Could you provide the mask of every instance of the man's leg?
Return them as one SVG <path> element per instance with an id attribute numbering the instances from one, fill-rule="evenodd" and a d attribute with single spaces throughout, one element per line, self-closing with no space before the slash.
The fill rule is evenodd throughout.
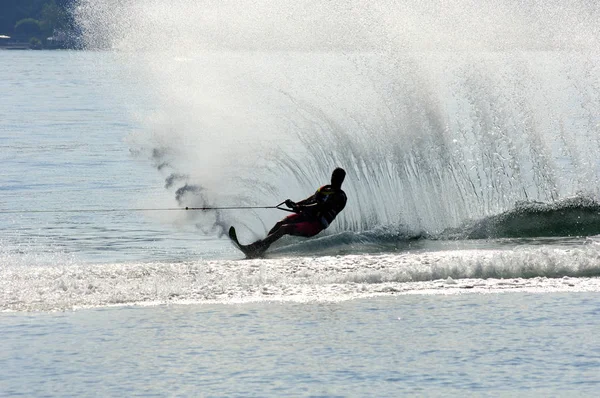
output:
<path id="1" fill-rule="evenodd" d="M 294 226 L 293 224 L 283 224 L 283 221 L 280 221 L 273 227 L 266 238 L 252 243 L 252 247 L 253 246 L 262 252 L 266 251 L 270 246 L 273 243 L 279 239 L 283 236 L 290 233 L 293 230 Z"/>
<path id="2" fill-rule="evenodd" d="M 301 222 L 304 218 L 302 214 L 296 213 L 295 213 L 286 217 L 275 224 L 273 228 L 269 231 L 267 235 L 270 235 L 274 233 L 278 230 L 284 225 L 287 224 L 291 224 Z"/>
<path id="3" fill-rule="evenodd" d="M 268 232 L 267 236 L 272 234 L 278 230 L 283 224 L 285 220 L 280 220 L 282 221 L 277 222 L 272 229 Z"/>
<path id="4" fill-rule="evenodd" d="M 320 222 L 316 221 L 307 221 L 302 214 L 293 214 L 278 222 L 269 232 L 266 238 L 255 242 L 250 245 L 256 250 L 262 253 L 268 249 L 270 245 L 285 235 L 290 235 L 306 237 L 310 237 L 319 233 L 323 228 Z"/>

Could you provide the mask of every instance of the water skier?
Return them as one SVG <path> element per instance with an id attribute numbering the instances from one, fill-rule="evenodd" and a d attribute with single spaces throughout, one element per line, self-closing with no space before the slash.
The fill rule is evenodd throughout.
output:
<path id="1" fill-rule="evenodd" d="M 346 173 L 342 168 L 336 168 L 331 175 L 331 184 L 320 187 L 313 195 L 299 202 L 294 202 L 288 198 L 284 204 L 295 212 L 277 223 L 269 232 L 266 238 L 245 246 L 238 244 L 234 227 L 230 227 L 230 236 L 236 245 L 249 257 L 259 256 L 268 249 L 270 245 L 285 235 L 311 237 L 326 229 L 346 205 L 347 199 L 345 192 L 341 189 Z"/>

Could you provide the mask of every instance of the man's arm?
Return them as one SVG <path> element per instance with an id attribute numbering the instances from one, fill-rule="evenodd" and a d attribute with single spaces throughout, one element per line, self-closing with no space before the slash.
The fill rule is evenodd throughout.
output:
<path id="1" fill-rule="evenodd" d="M 303 200 L 298 202 L 294 202 L 289 199 L 285 201 L 286 206 L 290 208 L 296 212 L 306 211 L 307 210 L 311 211 L 317 209 L 319 204 L 316 200 L 315 195 L 313 195 Z"/>
<path id="2" fill-rule="evenodd" d="M 317 203 L 314 195 L 311 196 L 301 201 L 294 203 L 298 206 L 305 206 L 312 205 Z"/>

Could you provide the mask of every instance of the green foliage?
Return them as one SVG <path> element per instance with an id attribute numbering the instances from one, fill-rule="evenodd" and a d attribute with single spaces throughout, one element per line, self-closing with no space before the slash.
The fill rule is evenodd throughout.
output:
<path id="1" fill-rule="evenodd" d="M 32 37 L 29 41 L 31 49 L 42 49 L 42 42 L 36 37 Z"/>
<path id="2" fill-rule="evenodd" d="M 42 30 L 40 22 L 38 20 L 31 18 L 26 18 L 17 22 L 14 29 L 15 33 L 22 35 L 32 36 L 33 35 L 38 35 Z"/>
<path id="3" fill-rule="evenodd" d="M 59 30 L 63 30 L 67 27 L 68 23 L 68 16 L 66 11 L 62 8 L 58 6 L 54 0 L 53 0 L 45 4 L 44 5 L 41 12 L 41 26 L 43 30 L 48 36 L 52 35 L 55 29 Z"/>
<path id="4" fill-rule="evenodd" d="M 75 0 L 0 0 L 0 35 L 5 34 L 11 36 L 20 33 L 15 30 L 18 22 L 27 19 L 32 19 L 37 20 L 40 24 L 40 33 L 47 35 L 51 35 L 54 29 L 61 30 L 67 30 L 70 24 L 68 9 L 69 5 L 73 4 Z"/>

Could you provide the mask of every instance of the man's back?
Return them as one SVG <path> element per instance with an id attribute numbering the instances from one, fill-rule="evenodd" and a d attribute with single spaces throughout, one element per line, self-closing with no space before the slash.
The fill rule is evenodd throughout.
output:
<path id="1" fill-rule="evenodd" d="M 323 218 L 322 222 L 328 226 L 345 207 L 347 200 L 346 194 L 343 190 L 334 188 L 330 185 L 325 185 L 318 189 L 314 196 L 317 206 L 315 214 L 318 219 Z"/>

